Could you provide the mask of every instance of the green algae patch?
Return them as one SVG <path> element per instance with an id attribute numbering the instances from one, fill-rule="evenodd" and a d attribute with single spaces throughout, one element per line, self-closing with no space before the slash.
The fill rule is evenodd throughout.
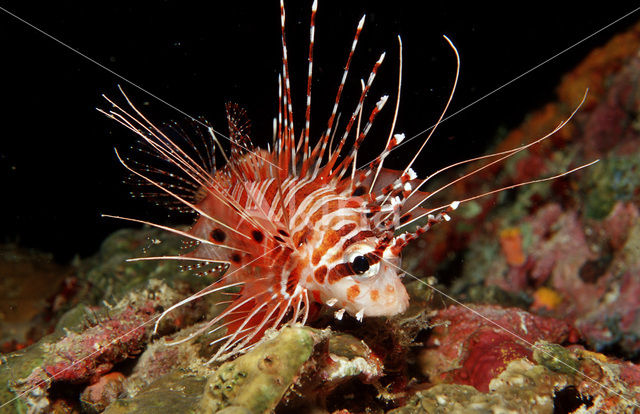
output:
<path id="1" fill-rule="evenodd" d="M 560 345 L 542 341 L 538 341 L 535 345 L 533 356 L 534 360 L 539 364 L 555 372 L 573 375 L 580 372 L 580 364 L 579 362 L 570 350 Z"/>
<path id="2" fill-rule="evenodd" d="M 581 190 L 584 195 L 584 209 L 586 217 L 600 220 L 604 219 L 611 211 L 616 202 L 624 202 L 637 201 L 637 190 L 640 185 L 640 176 L 637 172 L 640 168 L 640 160 L 635 154 L 621 156 L 610 155 L 597 164 L 587 170 L 587 176 L 581 184 Z"/>
<path id="3" fill-rule="evenodd" d="M 40 368 L 46 358 L 48 348 L 60 338 L 61 334 L 56 332 L 42 338 L 39 342 L 26 348 L 7 355 L 0 356 L 0 405 L 0 414 L 35 412 L 39 408 L 47 408 L 49 403 L 46 398 L 46 390 L 50 385 L 47 374 Z"/>
<path id="4" fill-rule="evenodd" d="M 316 342 L 311 330 L 301 327 L 285 327 L 276 337 L 259 345 L 250 352 L 232 361 L 224 363 L 208 379 L 200 405 L 200 413 L 218 413 L 224 409 L 250 413 L 261 413 L 273 410 L 297 377 L 306 361 L 311 357 Z"/>
<path id="5" fill-rule="evenodd" d="M 153 382 L 133 398 L 121 400 L 117 400 L 113 403 L 109 405 L 104 414 L 121 414 L 130 413 L 147 414 L 170 413 L 194 413 L 203 389 L 205 381 L 203 377 L 191 374 L 182 370 L 175 370 Z"/>
<path id="6" fill-rule="evenodd" d="M 17 397 L 23 392 L 29 389 L 28 385 L 25 386 L 23 379 L 29 376 L 33 370 L 37 368 L 42 362 L 44 352 L 40 346 L 33 345 L 23 350 L 18 351 L 6 356 L 2 356 L 0 367 L 0 403 L 3 405 L 0 408 L 0 414 L 20 413 L 27 412 L 28 408 L 24 401 Z M 33 392 L 38 392 L 41 390 L 37 389 Z M 30 397 L 30 395 L 25 395 L 25 397 Z M 42 379 L 47 378 L 43 375 Z"/>
<path id="7" fill-rule="evenodd" d="M 482 392 L 471 386 L 462 384 L 439 384 L 425 390 L 419 391 L 409 398 L 405 406 L 389 411 L 389 414 L 475 413 L 520 413 L 545 414 L 553 412 L 554 406 L 554 394 L 555 390 L 564 388 L 567 384 L 566 375 L 552 372 L 540 365 L 535 365 L 524 358 L 512 361 L 502 373 L 491 381 L 488 392 Z"/>

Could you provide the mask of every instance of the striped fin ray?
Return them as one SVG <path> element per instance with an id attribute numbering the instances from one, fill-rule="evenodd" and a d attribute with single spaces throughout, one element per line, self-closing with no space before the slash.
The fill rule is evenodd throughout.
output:
<path id="1" fill-rule="evenodd" d="M 336 118 L 339 104 L 341 100 L 342 94 L 350 68 L 353 56 L 355 52 L 359 37 L 363 28 L 365 20 L 365 16 L 363 16 L 357 26 L 352 44 L 338 89 L 331 114 L 328 123 L 326 131 L 321 137 L 314 148 L 308 161 L 311 162 L 315 159 L 317 159 L 313 173 L 313 179 L 317 176 L 330 137 L 334 122 Z M 306 172 L 306 168 L 303 167 L 303 171 Z"/>
<path id="2" fill-rule="evenodd" d="M 345 130 L 336 150 L 326 164 L 321 167 L 317 165 L 313 176 L 327 178 L 331 173 L 331 171 L 337 161 L 340 154 L 362 107 L 365 99 L 374 80 L 378 70 L 385 57 L 385 53 L 383 52 L 375 63 L 371 71 L 367 82 L 361 93 L 358 103 L 354 111 L 345 128 Z M 372 114 L 376 112 L 377 106 L 372 110 Z M 319 158 L 318 163 L 320 162 L 321 158 Z"/>
<path id="3" fill-rule="evenodd" d="M 208 194 L 212 195 L 239 215 L 246 219 L 251 220 L 244 210 L 234 199 L 221 189 L 210 173 L 204 169 L 143 115 L 139 111 L 131 102 L 125 93 L 121 90 L 122 94 L 133 110 L 140 118 L 134 116 L 121 108 L 110 99 L 104 97 L 118 112 L 112 110 L 108 112 L 98 109 L 102 113 L 126 127 L 139 136 L 163 157 L 170 161 L 185 174 L 187 178 L 191 180 Z M 192 208 L 200 214 L 203 214 L 189 203 L 155 181 L 134 170 L 126 165 L 119 156 L 120 161 L 131 172 L 166 192 L 182 203 Z"/>

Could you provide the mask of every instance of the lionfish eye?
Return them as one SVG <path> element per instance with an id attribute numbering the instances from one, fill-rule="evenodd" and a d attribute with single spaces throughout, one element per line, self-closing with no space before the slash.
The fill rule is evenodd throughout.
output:
<path id="1" fill-rule="evenodd" d="M 345 254 L 344 263 L 347 263 L 354 276 L 358 279 L 361 280 L 376 276 L 380 270 L 380 261 L 377 262 L 367 255 L 375 251 L 374 246 L 367 244 L 356 244 L 358 245 L 353 245 L 348 248 Z"/>
<path id="2" fill-rule="evenodd" d="M 354 257 L 351 263 L 351 265 L 354 271 L 358 274 L 362 274 L 366 272 L 370 267 L 368 259 L 364 256 L 360 255 Z"/>

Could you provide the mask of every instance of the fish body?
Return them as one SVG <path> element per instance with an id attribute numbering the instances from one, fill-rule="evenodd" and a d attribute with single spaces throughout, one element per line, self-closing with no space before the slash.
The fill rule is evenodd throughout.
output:
<path id="1" fill-rule="evenodd" d="M 375 76 L 385 57 L 384 52 L 374 64 L 356 105 L 342 130 L 338 131 L 338 110 L 349 69 L 365 19 L 358 23 L 334 104 L 325 132 L 312 144 L 310 137 L 310 111 L 316 2 L 312 5 L 305 126 L 299 134 L 294 128 L 285 31 L 285 8 L 281 1 L 281 15 L 283 66 L 279 81 L 279 113 L 275 126 L 273 146 L 265 150 L 254 147 L 249 134 L 246 112 L 234 104 L 227 104 L 228 138 L 231 147 L 223 168 L 212 167 L 214 154 L 192 156 L 152 123 L 127 100 L 131 109 L 126 111 L 109 99 L 114 108 L 104 113 L 139 135 L 151 154 L 171 164 L 182 176 L 182 188 L 196 189 L 185 195 L 148 174 L 149 169 L 136 170 L 121 159 L 127 169 L 199 216 L 188 233 L 162 226 L 189 239 L 193 248 L 181 258 L 213 265 L 218 277 L 210 286 L 170 308 L 164 314 L 183 304 L 221 290 L 236 288 L 225 310 L 193 335 L 226 327 L 227 332 L 214 360 L 248 349 L 260 338 L 266 329 L 294 322 L 306 323 L 318 304 L 335 307 L 337 319 L 348 313 L 360 320 L 369 316 L 392 316 L 407 310 L 409 298 L 401 279 L 400 256 L 403 247 L 435 223 L 449 218 L 442 207 L 433 213 L 418 206 L 428 194 L 418 190 L 422 183 L 410 167 L 414 160 L 402 171 L 383 168 L 384 159 L 405 137 L 395 132 L 401 78 L 399 79 L 395 116 L 382 153 L 364 167 L 356 168 L 357 155 L 376 118 L 387 102 L 388 96 L 381 96 L 367 115 L 364 108 Z M 218 132 L 207 126 L 208 148 L 221 148 Z M 411 231 L 399 232 L 398 228 L 421 217 L 426 220 Z"/>
<path id="2" fill-rule="evenodd" d="M 339 317 L 345 312 L 361 320 L 366 316 L 391 316 L 403 312 L 408 307 L 409 297 L 401 280 L 400 251 L 407 242 L 408 232 L 395 238 L 395 227 L 405 212 L 403 200 L 410 193 L 411 183 L 410 174 L 381 168 L 374 184 L 373 178 L 379 164 L 351 176 L 342 177 L 351 166 L 345 163 L 342 171 L 328 163 L 317 168 L 311 165 L 317 160 L 298 152 L 291 167 L 287 166 L 289 151 L 287 144 L 276 146 L 284 151 L 254 150 L 248 140 L 242 141 L 250 151 L 235 151 L 224 168 L 210 175 L 204 183 L 204 197 L 194 208 L 202 213 L 188 233 L 197 242 L 188 257 L 226 264 L 224 275 L 209 288 L 214 290 L 228 286 L 242 286 L 228 307 L 210 325 L 227 324 L 229 340 L 221 349 L 243 349 L 256 341 L 265 329 L 279 326 L 283 322 L 296 322 L 306 323 L 315 306 L 325 304 L 335 308 Z"/>
<path id="3" fill-rule="evenodd" d="M 322 303 L 328 302 L 354 315 L 361 311 L 364 316 L 394 315 L 405 310 L 408 304 L 408 296 L 398 276 L 398 271 L 383 262 L 382 258 L 398 266 L 399 256 L 394 241 L 393 228 L 382 227 L 375 221 L 385 212 L 371 213 L 378 208 L 371 196 L 355 195 L 351 179 L 337 180 L 326 180 L 323 176 L 314 178 L 291 175 L 280 181 L 269 174 L 269 167 L 257 168 L 258 176 L 245 176 L 243 180 L 232 180 L 230 191 L 236 201 L 243 206 L 244 214 L 238 214 L 220 202 L 218 195 L 208 195 L 199 208 L 239 231 L 233 232 L 201 215 L 190 233 L 201 239 L 208 238 L 213 244 L 200 244 L 192 254 L 197 257 L 205 257 L 230 262 L 228 271 L 233 281 L 264 279 L 264 282 L 245 287 L 245 293 L 257 297 L 262 304 L 271 297 L 285 300 L 302 295 L 310 300 Z M 262 163 L 256 157 L 243 157 L 239 163 L 255 162 Z"/>
<path id="4" fill-rule="evenodd" d="M 464 202 L 529 183 L 520 183 L 430 208 L 424 207 L 426 201 L 449 186 L 510 157 L 549 137 L 569 121 L 562 122 L 554 131 L 526 145 L 452 164 L 420 180 L 411 168 L 435 130 L 431 130 L 404 170 L 394 170 L 383 167 L 386 157 L 403 142 L 404 134 L 395 131 L 402 81 L 402 40 L 398 37 L 399 73 L 394 115 L 381 153 L 367 164 L 357 167 L 358 151 L 364 143 L 376 118 L 389 99 L 388 95 L 379 96 L 374 106 L 370 104 L 371 87 L 386 54 L 382 53 L 372 66 L 368 78 L 361 80 L 361 92 L 355 108 L 340 111 L 342 94 L 365 18 L 359 21 L 337 90 L 333 108 L 323 133 L 312 141 L 310 130 L 316 1 L 312 4 L 304 127 L 298 130 L 294 125 L 285 30 L 285 8 L 281 0 L 282 68 L 279 77 L 278 116 L 274 121 L 274 140 L 266 150 L 255 147 L 250 137 L 246 112 L 234 104 L 227 104 L 228 137 L 203 123 L 210 153 L 193 155 L 152 123 L 125 97 L 131 109 L 125 110 L 109 99 L 112 109 L 104 113 L 140 136 L 152 155 L 170 164 L 180 177 L 180 186 L 168 185 L 150 175 L 151 168 L 137 169 L 119 158 L 128 170 L 178 203 L 181 207 L 198 215 L 196 222 L 188 232 L 135 219 L 178 234 L 190 240 L 192 249 L 177 259 L 195 261 L 205 266 L 213 264 L 216 280 L 208 287 L 166 310 L 163 316 L 184 304 L 216 292 L 230 290 L 232 298 L 221 313 L 187 338 L 225 328 L 226 334 L 214 342 L 222 342 L 212 360 L 222 359 L 251 348 L 268 328 L 277 328 L 285 323 L 306 323 L 319 304 L 333 307 L 339 320 L 346 312 L 359 320 L 371 316 L 393 316 L 407 310 L 409 298 L 402 281 L 401 254 L 404 247 L 437 223 L 450 220 L 448 213 Z M 485 164 L 429 193 L 420 190 L 431 178 L 452 168 L 478 160 L 489 160 Z M 460 61 L 455 45 L 444 35 L 458 62 L 450 96 L 436 124 L 442 120 L 452 98 L 458 80 Z M 227 160 L 223 167 L 215 168 L 215 149 Z M 231 143 L 228 156 L 220 140 L 223 136 Z M 558 175 L 533 181 L 553 179 L 585 167 L 591 163 Z M 348 116 L 339 129 L 339 112 Z"/>

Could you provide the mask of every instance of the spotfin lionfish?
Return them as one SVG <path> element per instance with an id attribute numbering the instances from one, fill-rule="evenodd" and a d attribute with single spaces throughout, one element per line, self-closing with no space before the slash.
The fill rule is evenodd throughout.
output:
<path id="1" fill-rule="evenodd" d="M 356 167 L 358 153 L 378 115 L 388 101 L 388 95 L 380 97 L 371 110 L 365 111 L 365 104 L 377 72 L 385 57 L 385 52 L 374 63 L 367 80 L 363 81 L 360 96 L 343 129 L 338 130 L 338 110 L 354 53 L 365 22 L 365 15 L 358 23 L 326 128 L 313 144 L 310 134 L 313 57 L 317 0 L 312 4 L 304 124 L 301 131 L 295 128 L 285 32 L 285 7 L 280 0 L 282 52 L 282 70 L 279 77 L 278 116 L 274 126 L 274 143 L 266 149 L 255 148 L 249 136 L 245 111 L 232 104 L 226 106 L 230 145 L 229 155 L 222 149 L 226 164 L 216 169 L 214 151 L 221 148 L 217 133 L 207 125 L 211 154 L 194 156 L 146 118 L 123 93 L 130 108 L 128 112 L 107 98 L 113 109 L 103 113 L 136 133 L 155 156 L 177 168 L 180 174 L 180 185 L 170 185 L 147 174 L 149 169 L 137 169 L 118 156 L 121 163 L 133 174 L 199 216 L 194 225 L 186 231 L 136 219 L 124 219 L 154 226 L 187 238 L 195 248 L 181 256 L 166 256 L 156 258 L 183 260 L 212 266 L 211 271 L 218 279 L 204 289 L 165 310 L 160 319 L 179 306 L 214 293 L 235 288 L 225 310 L 179 343 L 206 332 L 226 328 L 226 334 L 216 341 L 221 343 L 211 362 L 251 349 L 269 328 L 277 328 L 286 323 L 307 323 L 314 306 L 323 304 L 336 309 L 334 317 L 341 319 L 346 312 L 361 321 L 364 317 L 397 315 L 408 309 L 409 297 L 402 281 L 400 258 L 403 248 L 437 223 L 450 220 L 449 213 L 462 203 L 503 190 L 531 183 L 521 183 L 431 208 L 423 206 L 431 197 L 458 181 L 520 152 L 550 136 L 569 121 L 562 122 L 554 131 L 524 146 L 451 164 L 420 180 L 411 168 L 434 132 L 433 128 L 407 166 L 401 171 L 383 167 L 386 157 L 401 144 L 406 135 L 396 132 L 402 75 L 402 42 L 399 36 L 399 78 L 394 113 L 383 151 L 364 167 Z M 483 159 L 490 162 L 431 192 L 422 191 L 423 186 L 435 176 L 454 167 Z M 455 55 L 457 66 L 451 94 L 436 124 L 440 123 L 452 99 L 458 79 L 460 61 L 455 45 L 444 35 Z M 533 181 L 550 180 L 577 170 L 582 166 L 555 176 Z"/>

